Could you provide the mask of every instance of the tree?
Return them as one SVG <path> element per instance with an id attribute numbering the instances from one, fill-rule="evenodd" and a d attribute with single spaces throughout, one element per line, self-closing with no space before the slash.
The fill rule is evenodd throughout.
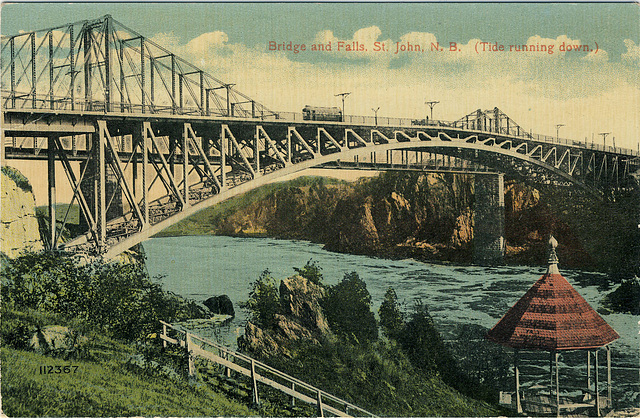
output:
<path id="1" fill-rule="evenodd" d="M 278 313 L 280 305 L 279 300 L 279 290 L 275 279 L 271 276 L 271 272 L 267 269 L 261 274 L 257 280 L 250 285 L 249 300 L 241 304 L 242 308 L 247 310 L 251 321 L 257 325 L 266 328 L 273 326 L 275 322 L 275 315 Z"/>
<path id="2" fill-rule="evenodd" d="M 445 377 L 458 375 L 456 364 L 451 354 L 441 338 L 439 333 L 436 328 L 434 322 L 425 305 L 419 302 L 416 306 L 410 320 L 403 329 L 398 339 L 402 347 L 407 354 L 412 364 L 416 367 L 424 371 L 434 373 L 440 372 L 447 383 L 451 383 Z"/>
<path id="3" fill-rule="evenodd" d="M 330 326 L 334 332 L 340 335 L 348 337 L 355 337 L 359 342 L 374 341 L 378 338 L 378 332 L 376 320 L 371 308 L 371 296 L 366 288 L 366 284 L 355 271 L 346 274 L 340 283 L 329 288 L 327 296 L 324 299 L 322 304 Z"/>
<path id="4" fill-rule="evenodd" d="M 311 259 L 307 261 L 304 267 L 300 268 L 294 267 L 294 270 L 302 277 L 307 279 L 313 283 L 319 285 L 321 284 L 323 277 L 321 272 L 322 268 L 319 266 L 317 261 Z"/>
<path id="5" fill-rule="evenodd" d="M 397 339 L 404 325 L 404 316 L 400 309 L 396 292 L 392 287 L 389 287 L 385 294 L 384 299 L 379 309 L 380 324 L 385 334 L 388 338 Z"/>

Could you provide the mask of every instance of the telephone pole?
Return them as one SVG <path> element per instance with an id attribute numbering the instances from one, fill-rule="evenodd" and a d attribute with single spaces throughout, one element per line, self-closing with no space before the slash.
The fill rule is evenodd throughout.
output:
<path id="1" fill-rule="evenodd" d="M 439 103 L 439 101 L 426 101 L 425 104 L 427 104 L 430 108 L 430 112 L 431 120 L 433 120 L 433 109 L 435 105 Z"/>
<path id="2" fill-rule="evenodd" d="M 337 97 L 337 96 L 341 96 L 342 102 L 342 120 L 344 123 L 345 119 L 345 99 L 349 94 L 350 96 L 351 92 L 345 92 L 334 95 Z"/>

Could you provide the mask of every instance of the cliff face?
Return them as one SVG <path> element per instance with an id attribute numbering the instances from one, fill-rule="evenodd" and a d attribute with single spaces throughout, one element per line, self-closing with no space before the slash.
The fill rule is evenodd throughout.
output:
<path id="1" fill-rule="evenodd" d="M 16 257 L 21 251 L 28 250 L 37 251 L 43 248 L 37 219 L 35 213 L 35 200 L 27 180 L 15 169 L 3 166 L 1 176 L 1 187 L 0 250 L 10 258 Z"/>
<path id="2" fill-rule="evenodd" d="M 395 173 L 385 173 L 375 179 L 363 181 L 355 186 L 354 193 L 342 199 L 338 203 L 328 226 L 329 232 L 325 241 L 327 249 L 336 251 L 385 256 L 424 256 L 448 258 L 455 253 L 466 258 L 473 236 L 473 221 L 470 208 L 472 204 L 473 192 L 473 183 L 463 176 L 454 176 L 441 174 Z"/>
<path id="3" fill-rule="evenodd" d="M 188 233 L 203 231 L 208 233 L 237 236 L 254 235 L 290 239 L 302 239 L 323 243 L 328 250 L 392 258 L 401 257 L 471 263 L 474 232 L 474 181 L 472 176 L 448 174 L 396 173 L 389 172 L 351 184 L 328 182 L 321 178 L 309 179 L 297 183 L 289 183 L 242 206 L 223 210 L 224 215 L 210 216 L 202 215 L 191 230 L 181 231 Z M 636 191 L 611 199 L 600 201 L 575 190 L 563 188 L 535 188 L 511 181 L 505 181 L 505 218 L 506 262 L 514 264 L 546 265 L 548 236 L 552 233 L 559 242 L 558 254 L 564 268 L 573 268 L 629 271 L 640 270 L 640 229 L 636 228 L 640 220 L 640 194 Z"/>

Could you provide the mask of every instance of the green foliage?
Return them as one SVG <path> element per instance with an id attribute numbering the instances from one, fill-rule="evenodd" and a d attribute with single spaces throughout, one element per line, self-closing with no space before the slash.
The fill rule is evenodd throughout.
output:
<path id="1" fill-rule="evenodd" d="M 349 338 L 354 337 L 360 342 L 375 341 L 378 337 L 378 329 L 374 314 L 371 310 L 371 296 L 368 291 L 365 283 L 356 272 L 346 273 L 340 283 L 329 288 L 326 296 L 321 303 L 331 329 L 338 334 Z"/>
<path id="2" fill-rule="evenodd" d="M 322 268 L 319 266 L 317 261 L 310 259 L 302 268 L 298 268 L 294 267 L 294 271 L 296 271 L 301 277 L 305 278 L 315 284 L 320 285 L 322 282 L 323 276 L 321 272 Z"/>
<path id="3" fill-rule="evenodd" d="M 384 299 L 379 309 L 380 324 L 384 332 L 387 337 L 395 339 L 398 337 L 401 332 L 404 325 L 404 315 L 400 308 L 395 290 L 391 287 L 389 287 L 385 294 Z"/>
<path id="4" fill-rule="evenodd" d="M 29 181 L 21 172 L 16 169 L 12 167 L 6 166 L 1 166 L 1 172 L 13 180 L 19 188 L 26 192 L 32 192 L 32 187 Z"/>
<path id="5" fill-rule="evenodd" d="M 20 310 L 30 310 L 59 316 L 68 320 L 76 320 L 90 327 L 95 327 L 116 338 L 131 340 L 143 337 L 156 329 L 159 319 L 170 321 L 181 317 L 199 314 L 191 302 L 187 302 L 163 291 L 160 286 L 150 280 L 142 263 L 104 263 L 81 264 L 76 260 L 65 255 L 50 253 L 27 253 L 5 264 L 0 274 L 3 292 L 3 308 L 7 306 Z M 15 340 L 14 348 L 20 346 Z"/>
<path id="6" fill-rule="evenodd" d="M 282 356 L 268 360 L 271 365 L 298 378 L 376 414 L 383 416 L 494 416 L 505 413 L 485 403 L 465 397 L 448 386 L 438 377 L 429 375 L 415 369 L 405 354 L 392 342 L 379 340 L 370 344 L 355 344 L 345 339 L 327 341 L 321 345 L 304 342 L 298 342 L 293 352 L 293 360 Z"/>
<path id="7" fill-rule="evenodd" d="M 266 328 L 271 328 L 275 321 L 275 316 L 278 312 L 280 305 L 279 289 L 275 280 L 271 275 L 270 271 L 266 269 L 257 280 L 251 283 L 250 288 L 249 299 L 245 302 L 240 304 L 241 308 L 246 310 L 251 321 L 257 325 Z"/>
<path id="8" fill-rule="evenodd" d="M 611 312 L 628 313 L 635 315 L 640 315 L 640 280 L 637 276 L 622 281 L 619 287 L 614 291 L 608 294 L 604 297 L 603 304 L 604 308 Z"/>
<path id="9" fill-rule="evenodd" d="M 412 364 L 419 369 L 432 374 L 436 374 L 439 369 L 443 371 L 443 367 L 437 367 L 444 362 L 449 363 L 453 362 L 451 357 L 445 348 L 440 336 L 436 328 L 433 320 L 425 304 L 418 303 L 410 319 L 402 331 L 398 339 L 403 349 L 407 354 Z"/>

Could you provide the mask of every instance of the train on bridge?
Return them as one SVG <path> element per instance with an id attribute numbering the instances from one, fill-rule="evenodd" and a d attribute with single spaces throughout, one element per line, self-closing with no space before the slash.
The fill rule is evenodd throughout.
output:
<path id="1" fill-rule="evenodd" d="M 337 107 L 318 107 L 306 105 L 302 110 L 304 120 L 321 121 L 336 121 L 343 122 L 343 117 L 342 110 Z"/>

